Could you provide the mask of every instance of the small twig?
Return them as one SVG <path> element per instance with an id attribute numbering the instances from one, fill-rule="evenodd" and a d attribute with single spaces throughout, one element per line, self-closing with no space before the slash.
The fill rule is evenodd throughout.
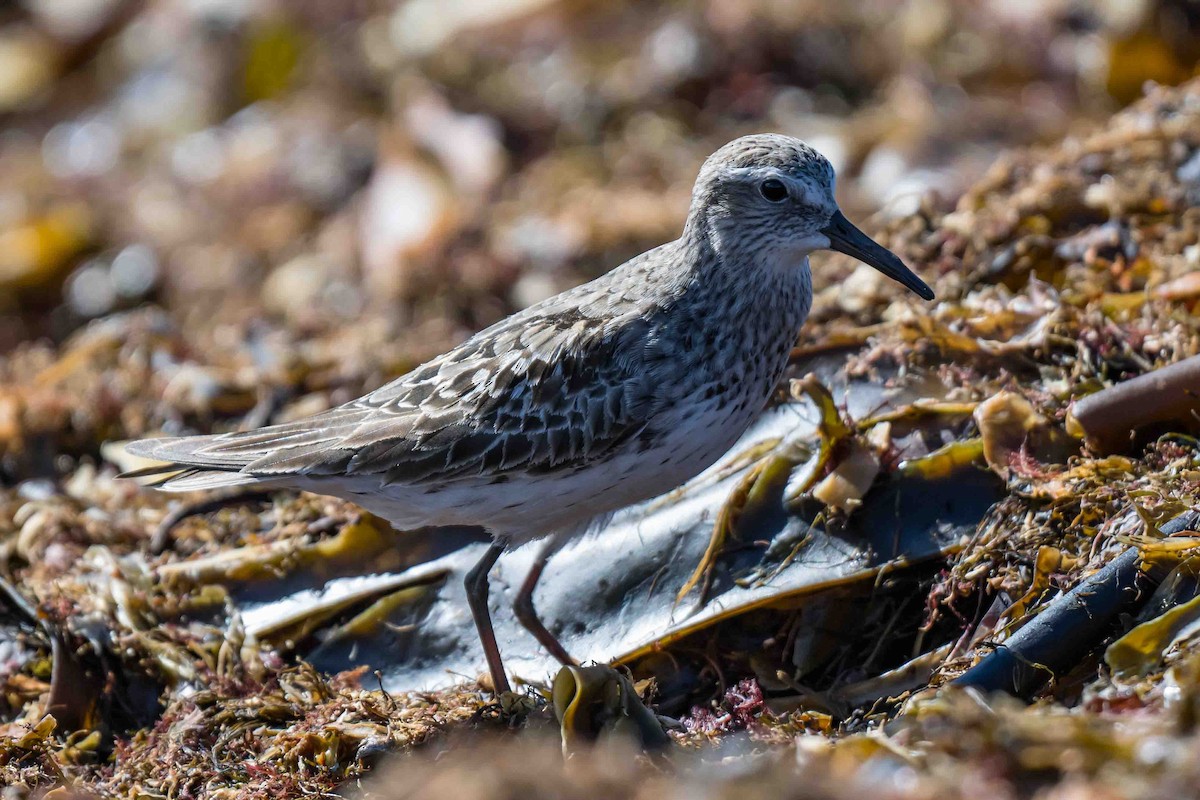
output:
<path id="1" fill-rule="evenodd" d="M 270 502 L 275 490 L 257 490 L 239 490 L 206 498 L 196 502 L 183 504 L 173 510 L 162 519 L 151 538 L 149 547 L 152 554 L 159 555 L 166 551 L 172 543 L 171 530 L 188 517 L 211 513 L 228 507 L 245 504 Z"/>
<path id="2" fill-rule="evenodd" d="M 90 710 L 98 697 L 96 680 L 90 680 L 87 672 L 69 645 L 63 633 L 54 626 L 48 617 L 42 613 L 8 580 L 0 576 L 0 596 L 6 604 L 29 623 L 37 627 L 50 642 L 52 663 L 50 685 L 43 713 L 54 716 L 62 730 L 71 731 L 82 727 Z"/>

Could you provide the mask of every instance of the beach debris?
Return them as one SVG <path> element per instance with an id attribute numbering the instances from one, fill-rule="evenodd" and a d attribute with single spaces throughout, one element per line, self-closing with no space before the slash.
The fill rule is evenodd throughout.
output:
<path id="1" fill-rule="evenodd" d="M 581 667 L 564 665 L 551 684 L 551 695 L 555 716 L 560 723 L 564 755 L 570 755 L 584 744 L 611 737 L 626 737 L 643 750 L 659 749 L 671 743 L 662 723 L 646 705 L 628 675 L 609 667 L 599 666 Z"/>
<path id="2" fill-rule="evenodd" d="M 1080 582 L 1070 591 L 1050 602 L 1009 637 L 993 652 L 952 682 L 958 687 L 972 687 L 985 691 L 1004 691 L 1026 699 L 1049 680 L 1062 676 L 1092 650 L 1110 630 L 1118 614 L 1131 614 L 1147 601 L 1162 578 L 1161 572 L 1140 569 L 1141 555 L 1137 547 L 1129 547 L 1117 555 L 1102 568 Z M 1146 632 L 1131 632 L 1110 646 L 1111 659 L 1108 664 L 1129 671 L 1130 652 Z M 1195 529 L 1200 522 L 1200 512 L 1189 512 L 1162 525 L 1161 534 L 1165 536 Z"/>
<path id="3" fill-rule="evenodd" d="M 1079 399 L 1072 404 L 1067 424 L 1101 453 L 1127 452 L 1133 445 L 1132 436 L 1148 426 L 1172 423 L 1175 430 L 1195 431 L 1200 415 L 1200 356 L 1194 356 L 1128 380 Z"/>

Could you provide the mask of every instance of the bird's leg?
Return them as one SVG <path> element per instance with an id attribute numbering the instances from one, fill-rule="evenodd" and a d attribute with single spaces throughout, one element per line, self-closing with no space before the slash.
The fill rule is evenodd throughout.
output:
<path id="1" fill-rule="evenodd" d="M 569 654 L 555 636 L 547 629 L 538 616 L 533 601 L 533 594 L 548 561 L 566 539 L 560 535 L 553 537 L 544 544 L 526 577 L 513 603 L 513 611 L 518 620 L 552 656 L 565 666 L 575 666 L 579 663 Z"/>
<path id="2" fill-rule="evenodd" d="M 492 679 L 495 693 L 498 697 L 511 691 L 495 635 L 489 609 L 489 572 L 504 551 L 504 545 L 494 542 L 479 561 L 467 574 L 464 581 L 468 602 L 484 652 Z"/>

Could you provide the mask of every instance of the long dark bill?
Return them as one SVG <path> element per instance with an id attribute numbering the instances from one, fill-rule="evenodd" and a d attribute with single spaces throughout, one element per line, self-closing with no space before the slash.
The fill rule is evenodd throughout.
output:
<path id="1" fill-rule="evenodd" d="M 876 242 L 852 224 L 841 212 L 836 211 L 822 232 L 830 241 L 830 248 L 851 256 L 872 267 L 906 287 L 926 300 L 933 300 L 935 296 L 931 288 L 919 278 L 894 254 Z"/>

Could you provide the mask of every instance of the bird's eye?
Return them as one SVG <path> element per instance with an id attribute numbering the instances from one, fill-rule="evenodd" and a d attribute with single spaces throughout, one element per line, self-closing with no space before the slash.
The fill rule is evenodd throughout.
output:
<path id="1" fill-rule="evenodd" d="M 777 203 L 786 199 L 788 195 L 786 187 L 781 180 L 771 178 L 764 181 L 760 184 L 759 189 L 762 196 L 770 202 Z"/>

